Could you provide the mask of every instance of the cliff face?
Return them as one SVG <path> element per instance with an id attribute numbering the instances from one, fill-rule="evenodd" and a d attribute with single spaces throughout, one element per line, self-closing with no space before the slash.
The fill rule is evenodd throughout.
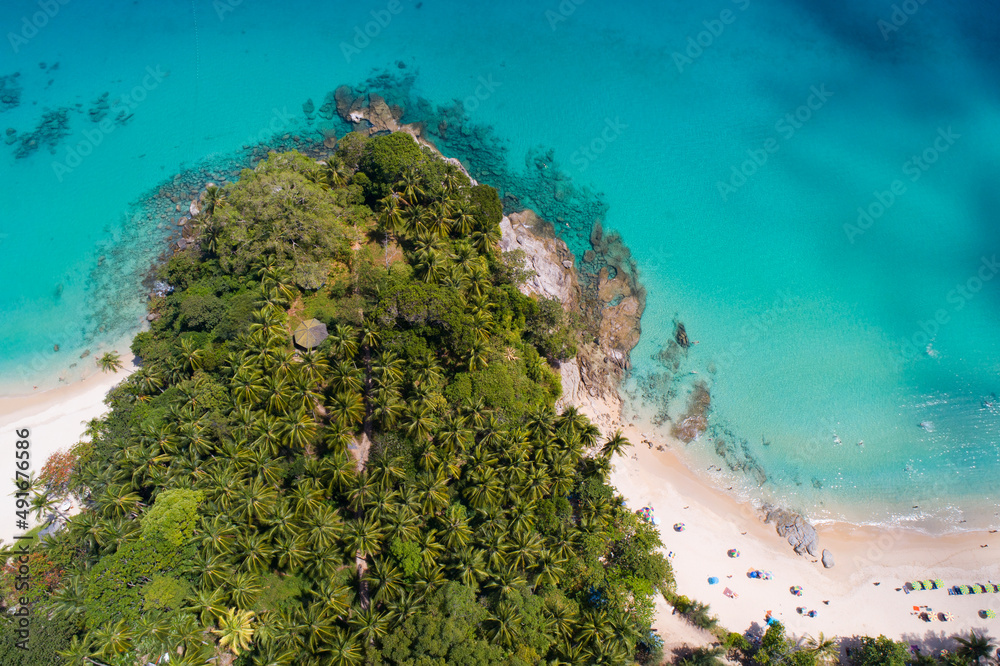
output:
<path id="1" fill-rule="evenodd" d="M 500 249 L 505 252 L 520 250 L 525 253 L 525 267 L 535 273 L 523 286 L 522 291 L 527 294 L 557 299 L 563 303 L 566 310 L 570 311 L 579 304 L 580 290 L 574 267 L 574 257 L 564 242 L 554 236 L 549 227 L 531 211 L 522 211 L 503 218 L 500 225 L 502 234 Z"/>
<path id="2" fill-rule="evenodd" d="M 577 356 L 560 364 L 563 395 L 556 407 L 571 405 L 579 407 L 600 425 L 609 431 L 619 419 L 622 405 L 618 387 L 626 370 L 630 367 L 629 354 L 638 341 L 644 301 L 640 290 L 626 271 L 617 269 L 611 264 L 605 265 L 597 275 L 581 275 L 577 270 L 575 259 L 564 242 L 555 236 L 550 225 L 529 210 L 505 217 L 501 224 L 502 238 L 500 246 L 503 251 L 523 250 L 525 254 L 524 266 L 535 273 L 521 289 L 525 293 L 559 300 L 567 313 L 575 313 L 583 318 L 587 337 L 580 341 Z M 603 249 L 598 242 L 593 249 Z"/>

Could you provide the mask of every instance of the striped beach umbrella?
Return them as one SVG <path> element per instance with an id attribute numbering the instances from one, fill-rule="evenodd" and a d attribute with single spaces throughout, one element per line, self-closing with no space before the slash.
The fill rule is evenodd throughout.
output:
<path id="1" fill-rule="evenodd" d="M 996 611 L 990 609 L 981 611 L 982 618 L 995 619 L 997 616 Z"/>
<path id="2" fill-rule="evenodd" d="M 965 585 L 961 585 L 956 588 L 959 593 L 963 595 L 968 594 L 973 594 L 974 592 L 971 587 Z"/>
<path id="3" fill-rule="evenodd" d="M 924 588 L 924 583 L 921 581 L 916 581 L 910 583 L 911 588 L 916 591 L 925 589 Z"/>
<path id="4" fill-rule="evenodd" d="M 971 587 L 973 587 L 975 593 L 985 593 L 988 591 L 986 586 L 982 584 L 975 584 Z"/>
<path id="5" fill-rule="evenodd" d="M 940 589 L 944 587 L 944 585 L 943 580 L 939 579 L 935 579 L 933 582 L 935 587 L 935 589 Z"/>

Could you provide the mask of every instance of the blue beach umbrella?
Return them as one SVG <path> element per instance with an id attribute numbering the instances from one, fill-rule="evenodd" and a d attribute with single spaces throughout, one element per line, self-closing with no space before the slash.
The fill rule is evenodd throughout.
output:
<path id="1" fill-rule="evenodd" d="M 710 585 L 714 585 L 719 583 L 719 578 L 713 576 L 713 577 L 708 578 L 708 582 Z"/>

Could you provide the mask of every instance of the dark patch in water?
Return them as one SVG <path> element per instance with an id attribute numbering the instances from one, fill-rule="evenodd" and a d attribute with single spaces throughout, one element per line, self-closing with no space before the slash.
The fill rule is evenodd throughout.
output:
<path id="1" fill-rule="evenodd" d="M 65 136 L 69 135 L 69 114 L 73 109 L 68 106 L 54 110 L 45 112 L 34 130 L 29 133 L 18 135 L 19 144 L 15 152 L 15 157 L 19 159 L 26 158 L 43 147 L 48 148 L 51 154 L 55 154 L 56 148 Z"/>
<path id="2" fill-rule="evenodd" d="M 0 112 L 6 111 L 15 108 L 19 105 L 23 88 L 18 84 L 17 80 L 21 74 L 18 71 L 13 74 L 9 75 L 0 76 Z"/>

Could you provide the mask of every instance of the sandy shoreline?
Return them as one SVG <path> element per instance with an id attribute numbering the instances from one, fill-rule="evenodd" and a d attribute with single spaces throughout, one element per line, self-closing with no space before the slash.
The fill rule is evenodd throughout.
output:
<path id="1" fill-rule="evenodd" d="M 131 352 L 126 348 L 118 349 L 125 367 L 116 373 L 103 373 L 95 368 L 93 373 L 71 384 L 23 396 L 0 398 L 0 450 L 8 461 L 0 465 L 4 471 L 0 471 L 0 540 L 10 544 L 14 534 L 20 534 L 23 530 L 16 529 L 15 498 L 11 496 L 13 492 L 15 430 L 26 428 L 30 431 L 30 471 L 38 475 L 49 456 L 58 451 L 67 449 L 80 440 L 86 429 L 87 422 L 108 412 L 104 399 L 109 390 L 126 378 L 136 367 L 133 363 Z"/>
<path id="2" fill-rule="evenodd" d="M 685 446 L 680 442 L 618 423 L 614 418 L 614 407 L 594 401 L 582 408 L 606 427 L 622 427 L 633 446 L 624 457 L 616 458 L 611 480 L 633 509 L 652 506 L 673 565 L 679 593 L 709 604 L 724 628 L 739 632 L 763 627 L 769 610 L 785 624 L 790 636 L 823 633 L 843 637 L 884 634 L 934 651 L 952 647 L 949 636 L 972 629 L 997 634 L 1000 624 L 980 618 L 979 611 L 990 609 L 1000 612 L 1000 594 L 950 596 L 946 589 L 906 593 L 902 588 L 906 581 L 941 578 L 947 586 L 993 582 L 1000 583 L 1000 535 L 980 531 L 936 537 L 911 529 L 883 529 L 834 523 L 817 526 L 820 547 L 832 551 L 836 566 L 826 570 L 817 558 L 797 555 L 751 505 L 739 502 L 699 477 L 673 452 Z M 926 622 L 913 614 L 913 606 L 930 606 L 932 615 L 950 611 L 955 620 Z M 659 615 L 657 625 L 662 636 L 677 635 L 678 618 L 667 611 Z M 751 567 L 773 572 L 772 581 L 748 579 L 747 572 Z M 817 617 L 810 618 L 796 609 L 817 610 Z M 804 588 L 801 597 L 791 594 L 793 584 Z M 735 560 L 726 553 L 734 547 L 741 552 Z M 684 532 L 673 531 L 674 523 L 685 523 Z M 739 596 L 729 599 L 723 594 L 727 587 Z M 708 583 L 713 575 L 721 580 L 716 586 Z M 644 439 L 654 442 L 652 448 L 642 443 Z"/>

